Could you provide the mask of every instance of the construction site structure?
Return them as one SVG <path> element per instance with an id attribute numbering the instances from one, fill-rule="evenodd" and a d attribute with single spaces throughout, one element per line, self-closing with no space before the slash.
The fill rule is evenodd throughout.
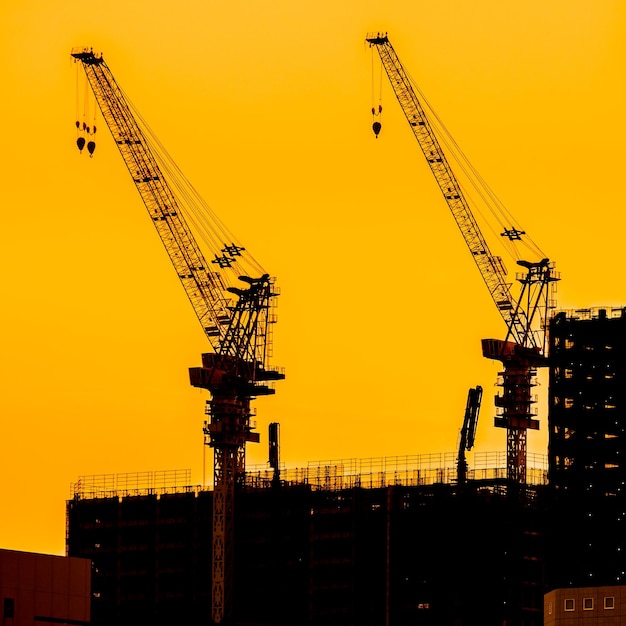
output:
<path id="1" fill-rule="evenodd" d="M 103 56 L 87 48 L 72 49 L 72 57 L 82 65 L 100 110 L 201 325 L 213 350 L 202 355 L 202 366 L 190 368 L 190 384 L 210 391 L 204 430 L 207 442 L 214 450 L 214 497 L 212 507 L 212 619 L 216 624 L 228 617 L 232 609 L 235 489 L 244 482 L 246 442 L 259 442 L 259 435 L 253 431 L 251 402 L 255 397 L 274 393 L 273 382 L 284 378 L 284 373 L 269 366 L 271 351 L 271 326 L 276 320 L 273 310 L 278 293 L 274 286 L 274 280 L 232 236 L 218 218 L 210 215 L 210 210 L 168 156 L 142 119 L 118 85 Z M 203 228 L 203 243 L 212 256 L 205 256 L 191 228 L 192 222 L 198 232 Z"/>
<path id="2" fill-rule="evenodd" d="M 366 42 L 377 51 L 394 93 L 486 285 L 493 301 L 506 325 L 505 339 L 483 339 L 482 344 L 483 356 L 500 361 L 503 365 L 499 383 L 503 392 L 495 397 L 495 404 L 499 412 L 495 419 L 495 426 L 507 429 L 507 457 L 508 477 L 513 483 L 524 484 L 526 480 L 527 429 L 539 429 L 532 389 L 536 384 L 537 368 L 548 366 L 545 324 L 554 305 L 553 298 L 554 284 L 559 278 L 549 258 L 541 257 L 535 261 L 517 260 L 518 266 L 525 268 L 516 277 L 521 286 L 519 294 L 514 298 L 502 257 L 492 254 L 473 212 L 469 201 L 442 148 L 442 143 L 435 131 L 434 122 L 427 113 L 418 95 L 418 91 L 391 44 L 386 33 L 367 34 Z M 522 241 L 526 232 L 515 225 L 505 224 L 501 235 L 511 244 Z M 480 197 L 486 200 L 494 199 L 496 207 L 499 203 L 491 191 L 485 187 L 481 179 L 472 181 L 482 186 Z M 372 126 L 377 138 L 382 126 L 377 119 Z M 376 117 L 382 109 L 372 108 L 373 113 Z"/>
<path id="3" fill-rule="evenodd" d="M 400 626 L 481 624 L 540 626 L 542 601 L 543 519 L 538 496 L 546 486 L 546 459 L 532 454 L 524 499 L 509 498 L 504 452 L 475 455 L 463 489 L 456 484 L 456 453 L 447 453 L 309 462 L 305 467 L 283 468 L 278 488 L 272 467 L 246 468 L 246 486 L 238 493 L 233 624 L 336 626 L 355 624 Z M 67 505 L 69 554 L 91 559 L 94 564 L 92 626 L 183 623 L 195 626 L 206 622 L 211 571 L 206 557 L 210 550 L 210 524 L 213 492 L 198 485 L 185 485 L 185 470 L 134 475 L 82 476 L 72 487 Z M 457 532 L 450 533 L 450 522 L 459 521 Z"/>
<path id="4" fill-rule="evenodd" d="M 278 489 L 272 466 L 247 467 L 244 487 L 238 499 L 235 602 L 236 624 L 330 626 L 352 624 L 464 626 L 539 626 L 581 622 L 618 624 L 625 611 L 626 533 L 626 307 L 557 312 L 550 322 L 550 395 L 548 421 L 550 441 L 547 458 L 529 451 L 526 484 L 521 486 L 508 481 L 506 451 L 473 453 L 464 484 L 458 484 L 457 452 L 310 462 L 304 467 L 281 468 Z M 67 555 L 88 558 L 93 562 L 92 626 L 127 625 L 149 622 L 159 626 L 173 623 L 200 624 L 210 612 L 212 491 L 192 483 L 190 470 L 82 477 L 72 485 L 67 503 Z"/>

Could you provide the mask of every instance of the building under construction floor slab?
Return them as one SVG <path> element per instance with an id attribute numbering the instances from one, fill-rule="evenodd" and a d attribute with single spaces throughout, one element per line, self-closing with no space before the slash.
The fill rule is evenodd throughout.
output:
<path id="1" fill-rule="evenodd" d="M 279 483 L 250 473 L 246 485 L 236 493 L 233 624 L 369 625 L 468 624 L 538 626 L 542 623 L 543 597 L 542 577 L 545 521 L 539 504 L 542 485 L 507 491 L 505 479 L 470 480 L 462 488 L 452 482 L 434 482 L 428 479 L 447 476 L 450 469 L 402 475 L 345 476 L 347 468 L 327 467 L 312 480 L 310 471 L 300 474 L 297 482 L 285 474 Z M 134 489 L 91 490 L 81 486 L 67 505 L 67 553 L 94 561 L 92 623 L 97 626 L 149 623 L 207 624 L 211 621 L 211 556 L 212 490 L 190 487 Z"/>

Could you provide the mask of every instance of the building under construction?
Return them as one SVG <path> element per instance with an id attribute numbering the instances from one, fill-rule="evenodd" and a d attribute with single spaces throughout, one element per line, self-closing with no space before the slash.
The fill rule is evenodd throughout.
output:
<path id="1" fill-rule="evenodd" d="M 236 498 L 233 623 L 302 624 L 475 624 L 522 623 L 513 619 L 523 616 L 526 624 L 539 624 L 542 609 L 543 523 L 537 485 L 526 487 L 510 498 L 504 469 L 496 471 L 486 465 L 494 460 L 504 466 L 504 458 L 478 458 L 483 469 L 470 470 L 470 478 L 462 488 L 455 482 L 455 455 L 433 455 L 421 457 L 383 458 L 313 466 L 285 472 L 278 483 L 270 471 L 251 471 Z M 94 562 L 93 624 L 155 623 L 206 623 L 210 620 L 212 491 L 188 486 L 188 472 L 81 478 L 68 505 L 68 553 L 89 558 Z M 539 482 L 545 482 L 545 468 L 533 472 Z"/>
<path id="2" fill-rule="evenodd" d="M 529 455 L 526 486 L 507 479 L 505 454 L 477 454 L 464 482 L 459 481 L 456 454 L 327 462 L 293 470 L 249 469 L 236 494 L 231 624 L 425 624 L 542 625 L 544 593 L 559 588 L 623 584 L 625 567 L 624 494 L 626 340 L 624 309 L 557 314 L 551 321 L 552 363 L 550 370 L 550 444 L 547 468 L 541 457 Z M 92 559 L 93 565 L 93 624 L 170 623 L 206 623 L 211 621 L 212 534 L 213 490 L 191 486 L 189 471 L 83 477 L 74 485 L 67 509 L 67 554 Z"/>
<path id="3" fill-rule="evenodd" d="M 626 578 L 626 309 L 611 309 L 607 308 L 558 313 L 551 321 L 550 330 L 549 439 L 549 472 L 552 498 L 551 502 L 549 556 L 546 570 L 547 584 L 552 588 L 597 585 L 623 585 Z"/>

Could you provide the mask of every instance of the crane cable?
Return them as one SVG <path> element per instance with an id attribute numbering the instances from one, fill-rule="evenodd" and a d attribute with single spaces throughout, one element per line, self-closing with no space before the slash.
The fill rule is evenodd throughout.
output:
<path id="1" fill-rule="evenodd" d="M 519 222 L 506 207 L 468 158 L 446 126 L 412 77 L 409 74 L 409 80 L 430 112 L 440 130 L 442 143 L 446 146 L 452 158 L 458 165 L 475 191 L 481 199 L 485 206 L 498 223 L 499 227 L 505 231 L 512 228 L 524 234 L 524 238 L 518 241 L 526 248 L 541 258 L 546 256 L 522 227 Z M 522 258 L 515 241 L 502 236 L 502 232 L 498 233 L 485 217 L 477 202 L 473 200 L 472 204 L 480 214 L 490 230 L 497 236 L 501 238 L 503 246 L 516 261 Z M 464 193 L 470 198 L 470 194 L 463 188 Z"/>
<path id="2" fill-rule="evenodd" d="M 93 118 L 90 124 L 90 118 L 89 114 L 90 108 L 90 96 L 91 92 L 89 82 L 86 75 L 83 71 L 84 91 L 82 102 L 82 114 L 81 111 L 80 88 L 80 67 L 77 63 L 76 68 L 76 120 L 77 138 L 76 143 L 81 153 L 86 144 L 90 156 L 92 156 L 95 149 L 95 145 L 94 136 L 97 130 L 96 125 L 96 119 L 98 108 L 94 95 L 93 108 Z"/>
<path id="3" fill-rule="evenodd" d="M 80 84 L 80 68 L 77 63 L 76 68 L 75 106 L 76 143 L 81 153 L 86 143 L 85 136 L 84 103 L 87 96 L 88 82 L 83 72 L 84 79 L 85 91 L 83 98 L 83 111 L 81 115 Z"/>
<path id="4" fill-rule="evenodd" d="M 472 188 L 499 226 L 500 233 L 494 228 L 493 221 L 488 219 L 482 210 L 479 203 L 473 198 L 472 194 L 461 180 L 457 181 L 464 195 L 473 208 L 481 217 L 483 222 L 501 244 L 508 254 L 517 261 L 523 258 L 518 248 L 522 246 L 540 258 L 545 258 L 546 256 L 487 183 L 467 157 L 411 75 L 404 69 L 411 85 L 420 98 L 439 131 L 438 137 L 449 153 L 451 158 L 458 166 Z M 374 61 L 374 52 L 372 46 L 372 101 L 374 101 L 375 74 L 373 65 Z M 523 238 L 514 239 L 502 235 L 507 232 L 516 232 L 524 235 Z M 380 58 L 381 72 L 380 98 L 382 101 L 382 80 L 383 64 Z"/>
<path id="5" fill-rule="evenodd" d="M 251 276 L 266 274 L 261 265 L 240 243 L 221 219 L 202 197 L 185 175 L 127 95 L 121 90 L 125 100 L 146 136 L 158 165 L 167 177 L 168 181 L 178 192 L 177 198 L 180 202 L 179 207 L 185 218 L 189 222 L 212 255 L 220 256 L 225 245 L 232 246 L 245 253 L 236 258 L 238 262 L 249 265 L 247 270 Z M 237 274 L 228 281 L 231 286 L 235 284 L 235 278 L 243 272 L 231 267 L 231 274 Z"/>
<path id="6" fill-rule="evenodd" d="M 378 102 L 376 107 L 375 83 L 374 54 L 372 49 L 371 54 L 371 70 L 372 74 L 371 81 L 371 101 L 372 105 L 371 109 L 372 117 L 372 127 L 376 137 L 378 137 L 382 126 L 380 120 L 375 118 L 380 118 L 382 114 L 382 94 L 383 74 L 382 61 L 380 65 L 378 93 Z"/>

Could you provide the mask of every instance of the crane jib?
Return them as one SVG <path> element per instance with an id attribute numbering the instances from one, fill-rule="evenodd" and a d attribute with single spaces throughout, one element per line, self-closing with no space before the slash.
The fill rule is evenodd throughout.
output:
<path id="1" fill-rule="evenodd" d="M 190 194 L 177 194 L 164 175 L 157 157 L 158 151 L 153 149 L 101 54 L 94 53 L 92 49 L 83 47 L 72 49 L 72 57 L 81 63 L 99 108 L 139 193 L 205 334 L 214 350 L 218 353 L 263 363 L 268 369 L 268 343 L 272 338 L 266 327 L 276 319 L 269 312 L 277 295 L 276 290 L 269 288 L 263 291 L 265 299 L 245 299 L 245 306 L 240 305 L 243 291 L 228 291 L 220 272 L 231 269 L 246 248 L 232 243 L 221 244 L 211 260 L 207 261 L 188 225 L 182 209 Z M 165 162 L 167 172 L 178 169 Z"/>
<path id="2" fill-rule="evenodd" d="M 531 325 L 540 303 L 544 301 L 544 307 L 548 306 L 547 292 L 549 284 L 559 278 L 545 265 L 538 268 L 533 264 L 528 269 L 527 276 L 520 280 L 525 299 L 520 295 L 517 301 L 511 293 L 506 267 L 499 256 L 492 254 L 468 202 L 441 146 L 436 134 L 405 70 L 386 33 L 372 33 L 365 38 L 371 47 L 375 47 L 396 97 L 461 233 L 493 300 L 507 327 L 507 333 L 522 345 L 537 346 L 537 335 L 542 335 L 543 329 L 532 330 Z M 525 231 L 513 227 L 504 230 L 503 235 L 511 241 L 520 240 Z M 530 285 L 540 285 L 539 289 L 529 289 Z M 532 290 L 532 299 L 527 301 Z"/>
<path id="3" fill-rule="evenodd" d="M 180 209 L 178 198 L 167 182 L 144 134 L 102 56 L 85 48 L 72 51 L 72 56 L 83 64 L 87 78 L 95 96 L 97 103 L 163 244 L 196 314 L 212 346 L 219 350 L 226 335 L 224 318 L 231 319 L 230 299 L 223 289 L 221 281 L 216 279 L 216 273 L 205 269 L 210 267 L 190 230 Z"/>

